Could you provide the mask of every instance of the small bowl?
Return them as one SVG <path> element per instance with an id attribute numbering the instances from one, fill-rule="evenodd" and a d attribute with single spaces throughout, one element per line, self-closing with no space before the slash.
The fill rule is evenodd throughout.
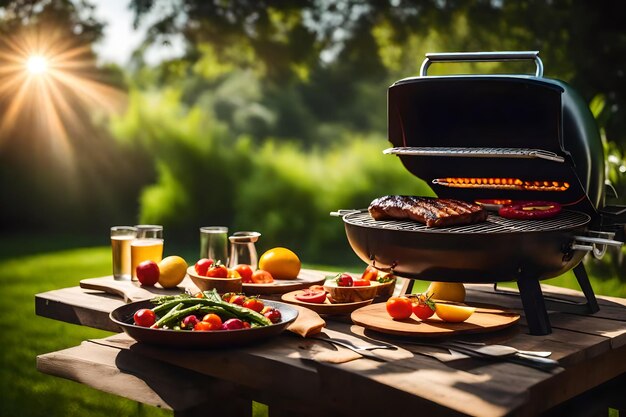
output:
<path id="1" fill-rule="evenodd" d="M 396 279 L 394 279 L 390 281 L 385 283 L 380 283 L 376 287 L 378 290 L 376 296 L 377 297 L 385 300 L 391 297 L 393 294 L 396 284 Z"/>
<path id="2" fill-rule="evenodd" d="M 374 298 L 378 293 L 380 284 L 376 283 L 369 286 L 349 287 L 341 287 L 331 284 L 324 285 L 324 289 L 328 292 L 333 301 L 339 303 L 349 303 L 370 300 Z"/>
<path id="3" fill-rule="evenodd" d="M 218 278 L 201 276 L 196 273 L 194 266 L 190 266 L 187 270 L 187 273 L 195 285 L 202 291 L 206 291 L 216 289 L 221 294 L 229 292 L 242 293 L 242 282 L 241 278 Z"/>

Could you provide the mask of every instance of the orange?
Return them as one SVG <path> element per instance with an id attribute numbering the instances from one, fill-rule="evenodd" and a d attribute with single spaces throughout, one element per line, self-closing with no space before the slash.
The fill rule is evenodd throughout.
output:
<path id="1" fill-rule="evenodd" d="M 474 307 L 455 305 L 450 304 L 436 303 L 436 309 L 435 313 L 438 317 L 444 321 L 456 323 L 465 321 L 474 313 L 475 309 Z"/>
<path id="2" fill-rule="evenodd" d="M 301 262 L 297 255 L 289 249 L 282 247 L 276 247 L 265 252 L 259 260 L 258 268 L 265 271 L 269 272 L 274 278 L 283 280 L 288 279 L 296 279 L 301 269 Z"/>
<path id="3" fill-rule="evenodd" d="M 185 260 L 178 256 L 168 256 L 158 263 L 160 272 L 158 283 L 165 288 L 172 288 L 177 286 L 185 277 L 187 268 L 187 264 Z"/>
<path id="4" fill-rule="evenodd" d="M 432 295 L 432 298 L 436 300 L 440 300 L 458 302 L 464 302 L 466 293 L 464 287 L 462 283 L 454 282 L 431 282 L 426 292 L 427 294 Z"/>

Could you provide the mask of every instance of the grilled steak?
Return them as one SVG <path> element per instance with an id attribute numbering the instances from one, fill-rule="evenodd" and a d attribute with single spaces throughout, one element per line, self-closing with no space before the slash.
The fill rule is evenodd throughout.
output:
<path id="1" fill-rule="evenodd" d="M 427 197 L 403 196 L 392 195 L 380 197 L 372 201 L 368 209 L 370 214 L 375 220 L 399 219 L 408 219 L 420 222 L 429 227 L 442 227 L 456 225 L 478 223 L 486 220 L 488 214 L 481 206 L 474 204 L 452 199 L 443 199 Z"/>

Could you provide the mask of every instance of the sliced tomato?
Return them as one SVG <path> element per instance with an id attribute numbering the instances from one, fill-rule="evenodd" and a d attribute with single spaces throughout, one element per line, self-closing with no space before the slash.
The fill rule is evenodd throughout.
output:
<path id="1" fill-rule="evenodd" d="M 361 280 L 369 281 L 376 280 L 378 276 L 379 271 L 375 268 L 371 266 L 367 266 L 361 277 Z"/>
<path id="2" fill-rule="evenodd" d="M 306 289 L 301 292 L 295 295 L 295 298 L 300 301 L 304 302 L 320 304 L 324 303 L 326 300 L 326 291 L 324 290 L 321 291 L 317 290 Z"/>
<path id="3" fill-rule="evenodd" d="M 512 219 L 542 219 L 554 217 L 561 211 L 561 206 L 559 203 L 547 201 L 529 201 L 521 203 L 504 206 L 498 210 L 498 214 L 502 217 Z"/>
<path id="4" fill-rule="evenodd" d="M 353 281 L 353 286 L 357 287 L 366 286 L 370 286 L 371 284 L 372 283 L 368 280 L 356 279 L 354 280 Z"/>
<path id="5" fill-rule="evenodd" d="M 274 281 L 273 277 L 272 276 L 269 272 L 262 270 L 258 270 L 253 272 L 251 279 L 252 283 L 270 283 Z"/>

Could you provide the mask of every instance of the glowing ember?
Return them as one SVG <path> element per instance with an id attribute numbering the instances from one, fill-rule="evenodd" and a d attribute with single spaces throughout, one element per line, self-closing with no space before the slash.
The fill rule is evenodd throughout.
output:
<path id="1" fill-rule="evenodd" d="M 565 191 L 570 187 L 569 183 L 556 181 L 525 181 L 515 178 L 442 178 L 434 179 L 432 183 L 438 185 L 457 188 L 470 188 L 493 189 L 516 190 L 549 191 Z"/>

